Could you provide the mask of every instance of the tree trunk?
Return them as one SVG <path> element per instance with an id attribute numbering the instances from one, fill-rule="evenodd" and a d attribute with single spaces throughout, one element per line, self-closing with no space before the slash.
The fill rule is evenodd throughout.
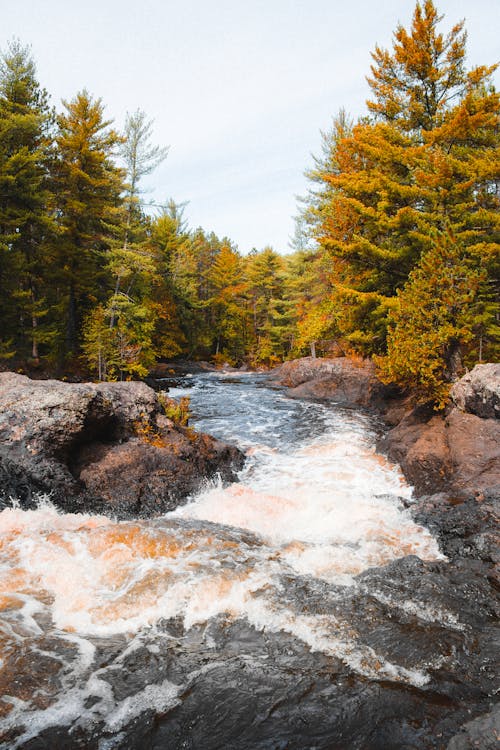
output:
<path id="1" fill-rule="evenodd" d="M 66 353 L 68 354 L 76 350 L 76 343 L 77 321 L 76 323 L 77 308 L 75 290 L 73 281 L 72 283 L 71 281 L 69 290 L 68 309 L 67 329 L 66 336 Z"/>
<path id="2" fill-rule="evenodd" d="M 463 365 L 461 351 L 459 342 L 452 342 L 449 346 L 448 354 L 446 358 L 448 379 L 452 382 L 456 381 L 461 375 L 463 371 Z"/>
<path id="3" fill-rule="evenodd" d="M 316 358 L 316 342 L 314 341 L 310 343 L 311 357 L 314 358 Z"/>
<path id="4" fill-rule="evenodd" d="M 34 314 L 32 317 L 32 330 L 33 334 L 32 339 L 32 358 L 36 361 L 38 361 L 39 357 L 38 343 L 36 338 L 38 322 L 36 317 Z"/>

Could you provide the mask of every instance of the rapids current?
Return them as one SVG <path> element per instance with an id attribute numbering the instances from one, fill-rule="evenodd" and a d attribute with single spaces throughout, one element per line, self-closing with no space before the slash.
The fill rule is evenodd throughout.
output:
<path id="1" fill-rule="evenodd" d="M 349 672 L 367 680 L 388 681 L 418 687 L 427 683 L 429 663 L 415 661 L 410 665 L 389 660 L 361 640 L 350 617 L 333 606 L 317 607 L 317 597 L 334 600 L 359 587 L 358 573 L 411 554 L 430 561 L 441 557 L 431 533 L 414 523 L 405 507 L 412 495 L 399 470 L 373 449 L 379 427 L 374 417 L 359 411 L 289 398 L 283 389 L 269 386 L 265 377 L 253 374 L 206 374 L 187 378 L 170 395 L 190 395 L 193 427 L 239 445 L 248 458 L 237 483 L 225 488 L 215 481 L 177 510 L 155 519 L 119 522 L 100 516 L 61 514 L 44 498 L 36 511 L 23 511 L 14 505 L 0 514 L 0 677 L 0 747 L 46 747 L 35 740 L 54 727 L 66 727 L 67 737 L 86 737 L 78 747 L 114 748 L 133 746 L 124 739 L 136 719 L 147 710 L 163 715 L 179 706 L 207 671 L 235 658 L 235 650 L 218 650 L 212 624 L 251 629 L 257 639 L 285 634 L 290 643 L 341 662 Z M 217 659 L 205 657 L 186 669 L 167 670 L 157 665 L 175 649 L 176 654 L 217 652 Z M 155 671 L 131 678 L 133 654 L 141 652 L 156 663 Z M 430 621 L 447 618 L 446 612 L 419 612 Z M 87 738 L 98 728 L 94 746 Z"/>

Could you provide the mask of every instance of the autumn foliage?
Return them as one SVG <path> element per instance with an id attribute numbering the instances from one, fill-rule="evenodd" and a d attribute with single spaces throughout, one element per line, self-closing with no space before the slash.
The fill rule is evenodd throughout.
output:
<path id="1" fill-rule="evenodd" d="M 495 66 L 466 70 L 466 37 L 462 23 L 456 24 L 446 36 L 438 30 L 441 18 L 431 0 L 416 6 L 410 30 L 398 26 L 391 51 L 376 46 L 369 81 L 373 96 L 367 103 L 370 115 L 353 124 L 342 111 L 325 137 L 323 154 L 309 174 L 314 184 L 304 213 L 320 253 L 331 262 L 331 275 L 324 291 L 333 302 L 337 313 L 336 334 L 362 353 L 377 355 L 383 377 L 411 388 L 422 399 L 442 404 L 450 381 L 464 365 L 498 357 L 498 252 L 500 235 L 499 210 L 499 98 L 490 81 Z"/>
<path id="2" fill-rule="evenodd" d="M 167 149 L 152 145 L 152 124 L 140 109 L 127 117 L 122 133 L 106 118 L 104 104 L 83 89 L 56 114 L 37 80 L 32 54 L 18 42 L 11 43 L 0 59 L 0 310 L 0 359 L 10 365 L 45 363 L 62 371 L 78 362 L 103 380 L 144 377 L 158 358 L 211 358 L 218 363 L 268 365 L 302 354 L 351 354 L 376 356 L 381 378 L 411 389 L 418 398 L 443 405 L 451 380 L 466 366 L 498 356 L 500 102 L 491 80 L 495 65 L 466 69 L 466 36 L 463 21 L 442 32 L 442 19 L 431 0 L 416 5 L 410 27 L 397 26 L 391 50 L 375 46 L 368 81 L 371 91 L 366 115 L 354 121 L 342 108 L 323 138 L 323 150 L 308 173 L 312 186 L 302 205 L 290 254 L 284 256 L 269 247 L 243 254 L 229 238 L 186 225 L 182 207 L 170 199 L 154 210 L 145 202 L 140 183 L 167 157 Z"/>

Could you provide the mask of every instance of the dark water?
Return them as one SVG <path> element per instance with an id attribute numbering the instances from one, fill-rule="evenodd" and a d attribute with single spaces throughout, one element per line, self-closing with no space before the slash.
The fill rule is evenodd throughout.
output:
<path id="1" fill-rule="evenodd" d="M 397 468 L 388 464 L 373 448 L 378 426 L 365 413 L 288 399 L 285 392 L 268 386 L 264 376 L 207 374 L 186 379 L 171 395 L 190 395 L 194 427 L 238 444 L 249 456 L 238 483 L 226 488 L 214 482 L 185 506 L 162 518 L 116 523 L 104 517 L 60 514 L 46 501 L 35 511 L 7 510 L 0 514 L 0 655 L 2 659 L 0 714 L 1 748 L 47 748 L 295 748 L 404 747 L 428 746 L 429 729 L 414 729 L 423 700 L 436 722 L 444 711 L 432 696 L 434 673 L 450 655 L 465 628 L 454 606 L 438 595 L 427 601 L 416 593 L 422 572 L 415 557 L 402 579 L 397 560 L 411 554 L 430 561 L 440 558 L 435 540 L 412 520 L 397 498 L 411 495 Z M 389 563 L 395 565 L 392 585 L 372 584 L 362 571 Z M 386 690 L 398 693 L 397 708 L 387 709 Z"/>

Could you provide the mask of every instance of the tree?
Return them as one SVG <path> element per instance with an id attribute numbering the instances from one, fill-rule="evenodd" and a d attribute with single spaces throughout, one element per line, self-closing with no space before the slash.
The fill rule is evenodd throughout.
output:
<path id="1" fill-rule="evenodd" d="M 455 24 L 446 36 L 436 30 L 444 16 L 439 16 L 432 0 L 425 0 L 423 4 L 417 3 L 409 32 L 400 24 L 395 33 L 392 53 L 377 46 L 372 56 L 374 63 L 371 68 L 372 77 L 367 78 L 375 98 L 367 102 L 368 108 L 378 120 L 394 124 L 403 132 L 428 131 L 442 124 L 454 100 L 462 96 L 468 79 L 465 72 L 466 38 L 463 21 Z"/>
<path id="2" fill-rule="evenodd" d="M 153 122 L 147 119 L 146 114 L 140 110 L 136 110 L 133 114 L 127 113 L 124 135 L 120 150 L 120 154 L 125 164 L 126 180 L 124 200 L 125 214 L 122 231 L 123 235 L 109 254 L 109 267 L 114 277 L 114 295 L 118 304 L 122 284 L 128 284 L 127 295 L 131 291 L 130 286 L 140 272 L 152 272 L 153 269 L 147 246 L 147 223 L 140 202 L 140 180 L 154 171 L 167 157 L 168 149 L 152 145 L 150 141 Z M 114 326 L 114 316 L 112 312 L 110 326 Z M 110 309 L 114 310 L 112 301 Z"/>
<path id="3" fill-rule="evenodd" d="M 121 293 L 113 309 L 99 305 L 87 315 L 83 328 L 83 349 L 88 365 L 98 374 L 99 380 L 121 380 L 146 376 L 155 361 L 156 355 L 152 339 L 154 328 L 154 310 L 147 304 L 137 304 Z M 112 313 L 115 319 L 114 327 L 110 328 L 109 321 Z"/>
<path id="4" fill-rule="evenodd" d="M 328 257 L 318 250 L 299 251 L 286 257 L 285 295 L 291 306 L 291 328 L 292 336 L 290 341 L 292 353 L 299 356 L 309 352 L 315 358 L 317 351 L 324 351 L 337 337 L 337 317 L 331 295 L 331 271 Z"/>
<path id="5" fill-rule="evenodd" d="M 228 243 L 224 243 L 207 274 L 213 293 L 208 302 L 212 315 L 212 328 L 215 339 L 215 356 L 234 362 L 244 357 L 246 330 L 245 292 L 247 287 L 243 277 L 243 270 L 240 256 Z"/>
<path id="6" fill-rule="evenodd" d="M 398 293 L 396 303 L 389 317 L 388 355 L 378 360 L 381 373 L 386 382 L 395 382 L 412 390 L 421 401 L 433 400 L 439 409 L 443 406 L 448 395 L 450 382 L 460 373 L 464 346 L 473 338 L 472 324 L 473 306 L 482 277 L 481 271 L 471 268 L 467 254 L 450 230 L 435 237 L 431 249 L 423 256 L 419 265 L 412 272 L 404 289 Z"/>
<path id="7" fill-rule="evenodd" d="M 253 362 L 271 364 L 282 360 L 291 347 L 292 334 L 291 305 L 285 296 L 286 269 L 284 259 L 270 247 L 266 247 L 260 252 L 255 252 L 247 256 L 245 274 L 248 290 L 249 312 L 252 323 L 252 336 L 249 342 L 251 355 Z"/>
<path id="8" fill-rule="evenodd" d="M 487 272 L 487 288 L 498 283 L 499 202 L 498 179 L 499 98 L 489 82 L 494 66 L 465 71 L 465 35 L 461 22 L 445 37 L 436 31 L 440 19 L 431 0 L 426 0 L 423 7 L 417 3 L 410 32 L 398 26 L 392 51 L 376 48 L 370 83 L 374 98 L 367 104 L 375 119 L 364 119 L 349 128 L 339 119 L 325 141 L 324 156 L 310 175 L 317 186 L 311 192 L 309 216 L 317 243 L 332 262 L 332 299 L 338 312 L 338 332 L 362 354 L 385 352 L 388 318 L 399 290 L 403 289 L 413 269 L 431 248 L 433 234 L 450 226 L 474 264 Z M 491 332 L 495 325 L 492 319 L 487 326 Z"/>
<path id="9" fill-rule="evenodd" d="M 120 152 L 125 164 L 127 176 L 127 197 L 126 204 L 130 213 L 132 211 L 134 202 L 140 194 L 139 183 L 142 178 L 152 173 L 167 157 L 169 148 L 151 144 L 153 121 L 148 119 L 145 112 L 139 109 L 132 114 L 127 113 L 125 125 L 124 140 Z"/>
<path id="10" fill-rule="evenodd" d="M 52 197 L 49 187 L 49 178 L 52 114 L 49 108 L 47 94 L 40 87 L 36 77 L 36 67 L 29 48 L 14 39 L 0 58 L 0 280 L 3 292 L 0 308 L 5 333 L 11 336 L 21 354 L 28 353 L 28 341 L 31 356 L 37 361 L 39 354 L 39 344 L 50 342 L 54 334 L 53 328 L 44 321 L 49 312 L 49 304 L 46 298 L 49 261 L 49 245 L 55 230 L 51 215 Z"/>
<path id="11" fill-rule="evenodd" d="M 228 238 L 219 239 L 213 232 L 207 233 L 199 228 L 189 233 L 186 241 L 180 242 L 175 249 L 170 264 L 171 276 L 181 329 L 187 343 L 186 352 L 187 356 L 209 356 L 214 353 L 215 343 L 211 302 L 215 294 L 214 281 L 211 276 L 210 271 L 224 245 L 232 246 Z"/>
<path id="12" fill-rule="evenodd" d="M 62 283 L 64 287 L 61 306 L 66 327 L 64 351 L 67 356 L 78 351 L 78 335 L 83 316 L 96 300 L 96 292 L 102 301 L 108 284 L 104 261 L 114 238 L 119 232 L 123 189 L 123 171 L 115 165 L 114 158 L 121 137 L 110 127 L 111 121 L 104 119 L 104 108 L 101 99 L 95 99 L 84 89 L 71 102 L 63 102 L 66 111 L 58 117 L 56 181 L 59 197 L 59 219 L 61 235 L 58 249 Z"/>
<path id="13" fill-rule="evenodd" d="M 155 321 L 154 344 L 159 356 L 167 358 L 181 354 L 185 348 L 187 340 L 182 330 L 181 312 L 183 307 L 182 295 L 175 282 L 175 264 L 177 258 L 182 257 L 184 248 L 188 245 L 190 240 L 186 222 L 183 216 L 183 205 L 178 205 L 171 198 L 151 225 L 150 244 L 156 270 L 152 288 L 152 303 L 156 310 Z"/>

